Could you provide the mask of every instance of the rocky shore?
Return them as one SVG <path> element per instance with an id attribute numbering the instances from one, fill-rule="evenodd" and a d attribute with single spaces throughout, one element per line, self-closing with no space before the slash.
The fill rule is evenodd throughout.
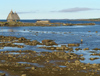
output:
<path id="1" fill-rule="evenodd" d="M 76 26 L 85 25 L 83 26 L 91 25 L 95 25 L 95 23 L 80 23 L 76 24 L 70 23 L 28 23 L 16 22 L 0 22 L 0 26 L 73 26 L 78 25 Z"/>
<path id="2" fill-rule="evenodd" d="M 74 44 L 62 45 L 58 47 L 56 42 L 52 40 L 43 40 L 40 42 L 36 40 L 34 40 L 32 41 L 23 37 L 17 38 L 18 37 L 6 36 L 0 36 L 0 47 L 3 47 L 0 49 L 2 49 L 7 46 L 11 47 L 15 47 L 22 48 L 25 46 L 13 44 L 16 43 L 23 43 L 27 45 L 35 46 L 40 45 L 45 45 L 45 47 L 38 47 L 42 49 L 48 49 L 53 51 L 51 52 L 37 52 L 33 50 L 20 50 L 14 51 L 16 50 L 10 51 L 0 51 L 0 70 L 4 71 L 2 72 L 4 73 L 0 73 L 0 76 L 99 76 L 100 74 L 100 64 L 81 63 L 80 60 L 84 60 L 83 54 L 78 55 L 70 52 L 73 51 L 73 47 L 81 46 L 80 45 L 81 43 Z M 83 50 L 80 48 L 76 48 L 77 52 L 79 50 Z M 99 58 L 90 58 L 90 60 L 94 60 Z M 100 55 L 100 54 L 99 54 L 94 53 L 90 55 Z M 89 50 L 89 48 L 84 48 L 84 50 Z M 99 48 L 94 48 L 94 50 L 99 50 Z M 58 50 L 59 51 L 54 51 L 54 50 Z"/>

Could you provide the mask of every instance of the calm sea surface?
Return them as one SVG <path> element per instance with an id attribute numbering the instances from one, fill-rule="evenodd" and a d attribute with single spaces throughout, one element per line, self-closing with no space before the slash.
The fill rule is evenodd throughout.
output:
<path id="1" fill-rule="evenodd" d="M 81 48 L 81 49 L 85 48 L 89 48 L 91 50 L 82 51 L 84 50 L 76 51 L 74 49 L 73 53 L 75 53 L 79 55 L 82 54 L 84 55 L 85 59 L 86 60 L 80 62 L 89 63 L 100 63 L 100 57 L 100 56 L 90 56 L 90 54 L 95 53 L 100 53 L 100 50 L 96 51 L 91 49 L 98 48 L 100 48 L 100 22 L 86 21 L 77 21 L 61 20 L 50 20 L 50 22 L 51 22 L 55 23 L 53 22 L 71 23 L 94 23 L 97 25 L 93 26 L 95 25 L 87 26 L 64 26 L 48 27 L 34 26 L 28 27 L 30 26 L 26 27 L 27 26 L 23 27 L 0 27 L 0 35 L 9 36 L 14 36 L 19 38 L 20 37 L 24 37 L 31 40 L 35 40 L 42 41 L 44 39 L 51 39 L 55 41 L 55 42 L 59 44 L 58 46 L 63 45 L 61 44 L 67 45 L 69 43 L 80 43 L 80 40 L 83 39 L 83 44 L 82 44 L 78 47 L 73 47 L 76 48 Z M 0 51 L 1 51 L 10 50 L 8 51 L 15 50 L 34 50 L 38 52 L 43 51 L 53 52 L 51 51 L 53 50 L 38 49 L 39 45 L 35 46 L 31 46 L 23 44 L 19 44 L 25 46 L 24 48 L 20 48 L 14 47 L 16 48 L 9 47 L 5 47 L 2 49 L 0 49 Z M 34 23 L 37 21 L 35 20 L 21 20 L 21 22 L 29 22 Z M 99 59 L 97 59 L 93 61 L 92 61 L 88 59 L 92 57 L 99 57 Z M 5 22 L 7 20 L 0 20 L 1 21 Z M 10 31 L 13 30 L 13 32 Z M 98 31 L 98 33 L 95 32 Z M 25 28 L 25 32 L 24 30 Z"/>
<path id="2" fill-rule="evenodd" d="M 53 19 L 55 20 L 48 20 L 52 23 L 57 23 L 55 22 L 66 23 L 93 23 L 100 24 L 100 22 L 98 21 L 75 21 L 65 20 L 61 20 L 57 19 L 59 20 Z M 22 22 L 24 22 L 27 23 L 25 22 L 34 23 L 38 20 L 20 20 Z M 2 22 L 6 22 L 8 20 L 0 20 Z"/>

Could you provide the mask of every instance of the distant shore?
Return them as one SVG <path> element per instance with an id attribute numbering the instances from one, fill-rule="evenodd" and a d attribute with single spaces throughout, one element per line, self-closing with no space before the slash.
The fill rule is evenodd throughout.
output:
<path id="1" fill-rule="evenodd" d="M 96 19 L 76 19 L 70 21 L 100 21 L 100 18 Z"/>
<path id="2" fill-rule="evenodd" d="M 91 25 L 95 25 L 95 23 L 75 23 L 77 24 L 69 23 L 30 23 L 16 22 L 0 22 L 0 26 L 79 26 L 83 25 L 81 26 L 85 25 L 83 26 Z"/>

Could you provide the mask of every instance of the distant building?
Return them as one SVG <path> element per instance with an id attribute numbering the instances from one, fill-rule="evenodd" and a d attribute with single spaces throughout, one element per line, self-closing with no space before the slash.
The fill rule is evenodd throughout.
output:
<path id="1" fill-rule="evenodd" d="M 13 21 L 19 21 L 20 19 L 17 13 L 15 13 L 17 12 L 13 13 L 12 9 L 7 18 L 7 20 L 8 22 Z"/>
<path id="2" fill-rule="evenodd" d="M 45 21 L 40 20 L 36 21 L 36 23 L 47 24 L 51 22 L 47 20 Z"/>

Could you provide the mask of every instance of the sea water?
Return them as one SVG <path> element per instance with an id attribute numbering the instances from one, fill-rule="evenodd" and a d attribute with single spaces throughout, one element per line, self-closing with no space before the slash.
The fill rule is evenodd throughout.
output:
<path id="1" fill-rule="evenodd" d="M 49 26 L 51 27 L 46 26 L 48 27 L 34 26 L 28 26 L 12 27 L 5 27 L 7 26 L 0 27 L 0 35 L 7 36 L 14 36 L 20 38 L 20 37 L 24 37 L 31 40 L 32 42 L 32 40 L 36 40 L 40 42 L 45 39 L 49 39 L 54 40 L 57 44 L 61 45 L 63 45 L 61 44 L 66 45 L 70 43 L 81 43 L 81 39 L 83 39 L 83 43 L 78 47 L 72 47 L 74 48 L 78 48 L 85 49 L 83 48 L 88 48 L 91 50 L 82 51 L 84 50 L 75 51 L 74 49 L 73 53 L 79 54 L 77 55 L 83 54 L 83 58 L 84 56 L 85 58 L 86 59 L 80 62 L 87 63 L 92 63 L 90 64 L 96 63 L 100 63 L 99 61 L 100 59 L 92 60 L 94 61 L 92 61 L 88 59 L 92 57 L 96 57 L 100 58 L 99 56 L 90 56 L 90 54 L 95 53 L 100 53 L 99 49 L 98 51 L 92 50 L 95 48 L 100 48 L 100 26 L 99 24 L 100 22 L 96 22 L 95 21 L 96 25 L 82 26 L 58 26 L 54 27 L 53 25 L 53 27 Z M 25 47 L 24 48 L 20 48 L 14 47 L 16 48 L 10 47 L 5 47 L 2 49 L 0 49 L 0 51 L 4 51 L 7 50 L 11 51 L 12 50 L 34 50 L 38 52 L 44 51 L 47 52 L 45 51 L 50 52 L 52 52 L 52 50 L 40 49 L 36 46 L 25 45 Z M 51 22 L 55 22 L 59 21 L 57 22 L 72 23 L 86 23 L 88 22 L 89 24 L 89 21 L 80 21 L 82 22 L 78 21 L 67 21 L 51 20 Z M 28 21 L 26 20 L 26 22 L 30 22 Z M 25 21 L 24 19 L 23 23 Z M 33 20 L 29 21 L 32 22 L 32 21 Z M 35 22 L 34 20 L 33 23 Z M 97 33 L 95 32 L 98 31 Z"/>

